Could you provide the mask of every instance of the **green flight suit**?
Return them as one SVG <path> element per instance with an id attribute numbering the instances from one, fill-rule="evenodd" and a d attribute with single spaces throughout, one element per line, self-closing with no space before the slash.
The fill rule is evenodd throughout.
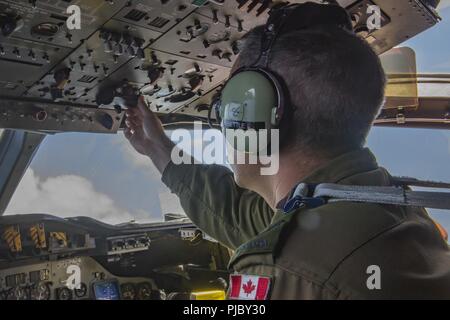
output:
<path id="1" fill-rule="evenodd" d="M 274 212 L 259 194 L 238 187 L 234 181 L 232 172 L 225 167 L 214 165 L 177 165 L 170 163 L 163 174 L 162 181 L 178 196 L 187 215 L 199 228 L 228 247 L 236 251 L 230 262 L 230 268 L 240 274 L 266 276 L 271 278 L 269 299 L 450 299 L 450 249 L 435 224 L 423 208 L 409 208 L 386 205 L 345 202 L 327 204 L 314 209 L 300 208 L 288 213 L 280 211 Z M 362 149 L 341 156 L 314 172 L 302 182 L 309 183 L 335 183 L 349 185 L 361 185 L 384 186 L 390 185 L 390 174 L 384 169 L 379 167 L 374 156 L 368 149 Z M 379 266 L 378 281 L 371 277 L 374 272 L 371 266 Z"/>

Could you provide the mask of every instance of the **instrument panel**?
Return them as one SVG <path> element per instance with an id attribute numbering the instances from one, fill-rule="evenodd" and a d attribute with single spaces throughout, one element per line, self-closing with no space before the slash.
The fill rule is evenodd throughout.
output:
<path id="1" fill-rule="evenodd" d="M 152 279 L 135 277 L 115 277 L 91 257 L 75 257 L 69 259 L 65 259 L 0 270 L 0 300 L 83 300 L 87 299 L 104 300 L 160 300 L 165 298 L 164 292 L 159 290 Z"/>
<path id="2" fill-rule="evenodd" d="M 255 26 L 264 23 L 271 8 L 283 2 L 276 0 L 218 0 L 211 2 L 204 0 L 116 0 L 112 1 L 98 0 L 0 0 L 0 99 L 12 102 L 8 112 L 0 113 L 0 127 L 5 128 L 49 131 L 106 132 L 116 132 L 123 122 L 123 117 L 119 117 L 108 130 L 94 117 L 94 125 L 86 126 L 81 119 L 75 118 L 70 127 L 60 126 L 51 121 L 21 121 L 23 110 L 15 109 L 16 101 L 27 102 L 26 108 L 35 108 L 34 104 L 51 104 L 67 111 L 73 108 L 117 109 L 120 113 L 124 106 L 116 100 L 125 84 L 131 89 L 133 94 L 143 94 L 153 111 L 163 114 L 183 114 L 203 118 L 204 112 L 195 112 L 197 105 L 204 105 L 207 94 L 220 87 L 228 76 L 231 67 L 239 54 L 238 42 L 246 32 Z M 378 53 L 384 52 L 436 24 L 440 20 L 434 9 L 437 2 L 426 0 L 337 0 L 338 4 L 347 9 L 352 18 L 355 31 L 370 43 Z M 367 8 L 375 4 L 381 8 L 381 27 L 375 30 L 369 29 L 367 23 Z M 77 6 L 80 14 L 80 29 L 73 29 L 74 21 L 69 6 Z M 289 3 L 307 2 L 303 0 L 294 0 Z M 321 3 L 334 2 L 314 0 Z"/>
<path id="3" fill-rule="evenodd" d="M 205 290 L 219 289 L 223 292 L 226 286 L 225 281 L 218 278 L 228 279 L 227 265 L 230 257 L 230 251 L 205 235 L 188 221 L 178 219 L 150 224 L 126 224 L 117 226 L 111 225 L 86 217 L 62 218 L 49 215 L 35 214 L 0 216 L 0 300 L 82 300 L 86 299 L 103 300 L 159 300 L 182 296 L 189 297 L 191 292 L 197 292 L 199 288 Z"/>

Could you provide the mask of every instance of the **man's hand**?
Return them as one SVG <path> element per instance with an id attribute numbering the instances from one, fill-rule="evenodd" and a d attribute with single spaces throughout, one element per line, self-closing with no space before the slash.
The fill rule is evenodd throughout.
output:
<path id="1" fill-rule="evenodd" d="M 129 108 L 126 112 L 126 127 L 124 131 L 125 136 L 130 142 L 136 151 L 151 158 L 158 170 L 162 173 L 169 162 L 172 149 L 174 147 L 174 143 L 166 136 L 161 122 L 157 116 L 150 110 L 144 101 L 143 97 L 138 98 L 138 104 L 137 108 Z"/>

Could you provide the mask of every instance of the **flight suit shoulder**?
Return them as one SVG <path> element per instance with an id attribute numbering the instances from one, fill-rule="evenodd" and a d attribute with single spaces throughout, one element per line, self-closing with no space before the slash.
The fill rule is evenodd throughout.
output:
<path id="1" fill-rule="evenodd" d="M 302 210 L 294 214 L 294 218 L 290 221 L 289 226 L 284 229 L 274 256 L 276 263 L 286 269 L 298 274 L 305 276 L 318 283 L 325 283 L 338 265 L 350 255 L 367 242 L 390 229 L 395 227 L 402 223 L 406 218 L 402 208 L 391 208 L 376 204 L 367 204 L 343 202 L 336 202 L 312 209 Z"/>
<path id="2" fill-rule="evenodd" d="M 255 263 L 262 263 L 261 256 L 266 257 L 263 259 L 265 264 L 273 264 L 274 262 L 273 255 L 277 247 L 281 234 L 282 236 L 283 231 L 294 216 L 291 214 L 288 215 L 284 215 L 273 221 L 271 225 L 254 238 L 238 247 L 235 251 L 235 253 L 229 263 L 229 267 L 236 270 L 242 268 L 243 264 L 239 262 L 243 259 L 242 258 L 254 255 L 258 256 Z M 253 264 L 254 262 L 249 263 Z"/>
<path id="3" fill-rule="evenodd" d="M 242 291 L 247 292 L 244 287 L 236 289 L 232 279 L 234 277 L 250 280 L 255 284 L 260 282 L 259 279 L 263 279 L 268 283 L 267 292 L 267 298 L 274 300 L 281 299 L 334 299 L 338 298 L 338 293 L 333 290 L 311 280 L 306 277 L 294 273 L 277 264 L 275 260 L 276 254 L 279 249 L 280 240 L 294 217 L 296 213 L 280 215 L 278 219 L 271 224 L 272 225 L 253 239 L 238 247 L 228 266 L 236 272 L 230 276 L 230 287 L 228 298 L 232 299 L 232 291 L 240 298 L 248 299 L 245 293 L 241 298 L 238 293 Z M 239 286 L 247 285 L 247 289 L 252 287 L 246 282 Z"/>
<path id="4" fill-rule="evenodd" d="M 383 206 L 372 204 L 344 203 L 331 203 L 315 209 L 299 208 L 287 214 L 281 214 L 277 220 L 273 222 L 271 226 L 250 241 L 240 246 L 231 260 L 229 266 L 239 274 L 265 276 L 270 278 L 273 285 L 271 299 L 307 299 L 312 298 L 335 299 L 344 299 L 352 294 L 329 279 L 336 267 L 356 250 L 374 237 L 402 223 L 405 217 L 401 210 L 390 210 Z"/>

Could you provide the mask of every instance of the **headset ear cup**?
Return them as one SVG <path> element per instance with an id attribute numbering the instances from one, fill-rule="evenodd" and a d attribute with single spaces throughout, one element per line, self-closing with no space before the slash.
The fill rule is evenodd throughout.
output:
<path id="1" fill-rule="evenodd" d="M 214 112 L 215 120 L 216 118 L 216 123 L 220 125 L 222 120 L 221 113 L 221 93 L 220 91 L 216 93 L 212 98 L 210 109 L 210 110 Z"/>
<path id="2" fill-rule="evenodd" d="M 222 100 L 218 99 L 214 102 L 213 109 L 214 107 L 215 116 L 217 124 L 219 124 L 220 125 L 222 121 L 221 112 L 221 101 Z"/>
<path id="3" fill-rule="evenodd" d="M 273 87 L 274 93 L 277 97 L 277 104 L 272 111 L 272 128 L 279 129 L 285 112 L 285 102 L 286 104 L 285 93 L 286 93 L 285 88 L 282 84 L 278 79 L 276 75 L 269 71 L 264 69 L 260 69 L 266 76 L 271 82 Z"/>

